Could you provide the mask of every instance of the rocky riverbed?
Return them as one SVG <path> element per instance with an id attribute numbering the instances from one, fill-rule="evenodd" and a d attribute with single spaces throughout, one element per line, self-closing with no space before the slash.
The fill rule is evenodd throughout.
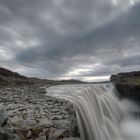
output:
<path id="1" fill-rule="evenodd" d="M 57 99 L 49 96 L 45 96 L 45 89 L 43 88 L 38 88 L 30 86 L 23 86 L 21 87 L 10 87 L 0 88 L 0 140 L 81 140 L 77 137 L 80 137 L 78 130 L 75 113 L 75 109 L 73 104 L 63 99 Z"/>

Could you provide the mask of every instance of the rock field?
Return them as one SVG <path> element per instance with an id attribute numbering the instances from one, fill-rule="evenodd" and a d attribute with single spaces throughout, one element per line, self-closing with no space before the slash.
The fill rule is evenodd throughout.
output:
<path id="1" fill-rule="evenodd" d="M 38 88 L 31 86 L 24 86 L 20 87 L 6 87 L 0 88 L 0 140 L 80 140 L 79 138 L 80 136 L 78 130 L 75 113 L 75 109 L 73 104 L 63 99 L 57 99 L 52 97 L 46 96 L 45 95 L 45 89 L 43 88 Z"/>

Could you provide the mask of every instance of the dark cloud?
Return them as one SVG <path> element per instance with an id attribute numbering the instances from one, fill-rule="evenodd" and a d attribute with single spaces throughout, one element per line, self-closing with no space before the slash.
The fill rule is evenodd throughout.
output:
<path id="1" fill-rule="evenodd" d="M 139 0 L 128 0 L 124 1 L 116 0 L 106 0 L 108 1 L 100 0 L 64 0 L 12 0 L 0 0 L 0 52 L 1 54 L 0 59 L 1 65 L 30 76 L 35 76 L 55 79 L 62 78 L 73 78 L 86 79 L 86 77 L 101 76 L 105 76 L 122 71 L 137 70 L 140 68 L 138 60 L 140 56 L 140 43 L 139 39 L 140 35 L 140 27 L 139 29 L 140 21 L 139 17 L 140 7 Z"/>

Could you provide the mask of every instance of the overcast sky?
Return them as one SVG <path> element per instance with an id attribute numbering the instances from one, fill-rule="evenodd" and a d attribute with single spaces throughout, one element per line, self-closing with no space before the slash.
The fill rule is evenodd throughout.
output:
<path id="1" fill-rule="evenodd" d="M 140 70 L 140 0 L 0 0 L 0 66 L 16 71 L 24 75 L 52 79 L 76 79 L 92 81 L 100 80 L 104 80 L 114 73 L 136 70 Z"/>

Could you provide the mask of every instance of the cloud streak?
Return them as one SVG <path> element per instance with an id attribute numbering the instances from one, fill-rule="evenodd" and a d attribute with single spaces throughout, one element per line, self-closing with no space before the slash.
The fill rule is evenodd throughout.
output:
<path id="1" fill-rule="evenodd" d="M 1 51 L 0 61 L 1 65 L 28 76 L 35 76 L 43 78 L 55 79 L 66 78 L 64 79 L 72 78 L 92 80 L 101 77 L 107 78 L 110 74 L 124 71 L 139 70 L 140 66 L 139 61 L 140 53 L 140 43 L 139 39 L 140 35 L 140 27 L 139 29 L 140 22 L 139 18 L 140 0 L 108 0 L 105 2 L 102 0 L 70 0 L 72 1 L 64 0 L 29 0 L 31 1 L 23 0 L 0 0 L 0 53 Z"/>

